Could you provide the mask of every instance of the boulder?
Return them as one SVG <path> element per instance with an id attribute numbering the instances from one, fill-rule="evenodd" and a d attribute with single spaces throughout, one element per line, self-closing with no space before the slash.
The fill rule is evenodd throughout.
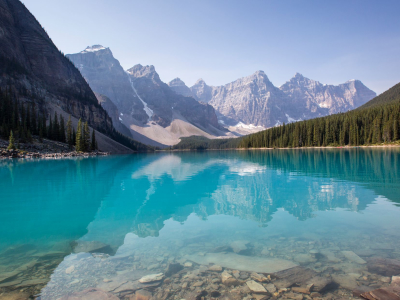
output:
<path id="1" fill-rule="evenodd" d="M 349 273 L 351 274 L 336 275 L 332 275 L 332 278 L 334 282 L 335 282 L 343 288 L 350 290 L 353 290 L 357 288 L 358 286 L 356 279 L 359 277 L 359 274 L 353 274 Z"/>
<path id="2" fill-rule="evenodd" d="M 270 280 L 265 276 L 261 274 L 255 273 L 257 272 L 252 272 L 250 275 L 250 277 L 254 280 L 258 282 L 269 282 Z"/>
<path id="3" fill-rule="evenodd" d="M 160 281 L 164 278 L 164 274 L 163 273 L 159 273 L 157 274 L 153 274 L 147 275 L 143 277 L 138 281 L 141 283 L 149 283 L 153 282 Z"/>
<path id="4" fill-rule="evenodd" d="M 183 269 L 184 267 L 179 263 L 172 263 L 170 264 L 169 264 L 165 273 L 166 276 L 169 277 L 177 273 Z"/>
<path id="5" fill-rule="evenodd" d="M 223 284 L 229 286 L 235 286 L 239 284 L 239 281 L 226 271 L 223 271 L 221 275 L 221 279 Z"/>
<path id="6" fill-rule="evenodd" d="M 211 266 L 210 266 L 208 270 L 210 271 L 217 272 L 222 272 L 223 269 L 222 268 L 220 265 L 213 265 Z"/>
<path id="7" fill-rule="evenodd" d="M 252 292 L 258 294 L 268 294 L 267 290 L 260 284 L 254 281 L 255 280 L 249 280 L 251 281 L 247 281 L 246 284 L 251 291 Z"/>
<path id="8" fill-rule="evenodd" d="M 367 264 L 368 270 L 369 272 L 378 274 L 384 276 L 395 276 L 400 274 L 400 261 L 395 259 L 391 259 L 379 257 L 374 257 L 369 259 L 368 258 Z"/>
<path id="9" fill-rule="evenodd" d="M 301 267 L 295 267 L 290 269 L 279 272 L 273 274 L 273 276 L 277 278 L 277 279 L 274 283 L 276 287 L 281 288 L 287 288 L 291 287 L 295 285 L 298 286 L 303 286 L 307 284 L 305 283 L 316 275 L 316 272 L 310 269 Z"/>
<path id="10" fill-rule="evenodd" d="M 358 264 L 366 264 L 366 261 L 360 257 L 352 251 L 342 251 L 342 254 L 349 260 Z"/>
<path id="11" fill-rule="evenodd" d="M 135 292 L 134 297 L 131 297 L 132 300 L 150 300 L 153 294 L 148 291 L 142 289 Z"/>
<path id="12" fill-rule="evenodd" d="M 332 279 L 328 277 L 316 276 L 306 282 L 307 285 L 312 285 L 311 291 L 321 293 L 323 293 L 334 288 L 336 285 L 332 280 Z"/>
<path id="13" fill-rule="evenodd" d="M 244 271 L 262 273 L 273 273 L 292 268 L 297 266 L 296 264 L 290 261 L 276 258 L 269 258 L 248 256 L 240 255 L 233 253 L 208 253 L 204 256 L 196 255 L 189 255 L 185 257 L 187 259 L 202 265 L 207 265 L 211 263 L 219 265 L 226 268 Z"/>
<path id="14" fill-rule="evenodd" d="M 240 253 L 245 251 L 246 249 L 247 251 L 247 245 L 250 242 L 242 240 L 238 240 L 231 243 L 230 246 L 235 253 Z"/>

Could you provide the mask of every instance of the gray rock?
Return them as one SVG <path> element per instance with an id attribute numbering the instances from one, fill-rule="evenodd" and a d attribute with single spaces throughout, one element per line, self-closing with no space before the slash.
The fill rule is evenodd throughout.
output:
<path id="1" fill-rule="evenodd" d="M 358 80 L 352 80 L 337 86 L 323 84 L 305 77 L 298 73 L 294 77 L 279 88 L 274 86 L 263 71 L 258 71 L 250 76 L 242 78 L 223 86 L 209 86 L 201 79 L 190 88 L 191 92 L 201 101 L 209 103 L 223 116 L 235 122 L 242 122 L 246 124 L 260 125 L 266 127 L 270 127 L 279 124 L 318 117 L 345 111 L 358 107 L 375 97 L 375 93 L 366 87 Z"/>
<path id="2" fill-rule="evenodd" d="M 264 258 L 249 256 L 240 255 L 232 253 L 209 253 L 205 256 L 193 255 L 189 255 L 185 257 L 187 259 L 203 265 L 207 265 L 211 263 L 218 264 L 224 267 L 237 270 L 244 271 L 263 273 L 272 273 L 277 272 L 298 266 L 293 262 L 281 259 L 275 258 Z"/>
<path id="3" fill-rule="evenodd" d="M 161 281 L 164 277 L 164 275 L 163 273 L 159 273 L 157 274 L 153 274 L 147 275 L 143 277 L 138 281 L 141 283 L 149 283 L 157 281 Z"/>
<path id="4" fill-rule="evenodd" d="M 251 292 L 259 294 L 268 294 L 267 290 L 260 284 L 254 281 L 255 280 L 249 280 L 251 281 L 247 281 L 246 284 L 251 291 Z"/>

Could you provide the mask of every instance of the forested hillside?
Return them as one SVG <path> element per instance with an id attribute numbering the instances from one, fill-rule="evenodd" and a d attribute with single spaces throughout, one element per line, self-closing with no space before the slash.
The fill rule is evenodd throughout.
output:
<path id="1" fill-rule="evenodd" d="M 64 120 L 63 116 L 56 113 L 52 116 L 47 116 L 47 114 L 40 110 L 34 101 L 27 103 L 23 101 L 9 88 L 3 91 L 0 87 L 0 138 L 8 139 L 12 132 L 16 142 L 32 142 L 32 137 L 36 135 L 40 139 L 44 138 L 69 144 L 71 147 L 78 146 L 76 137 L 79 130 L 84 130 L 83 136 L 86 141 L 94 139 L 90 137 L 88 122 L 77 127 L 76 132 L 72 125 L 70 120 Z M 123 135 L 113 128 L 109 134 L 111 138 L 123 145 L 135 151 L 145 151 L 154 149 L 131 139 Z M 76 147 L 79 151 L 95 150 L 96 147 L 94 143 L 92 149 L 86 147 Z"/>
<path id="2" fill-rule="evenodd" d="M 293 123 L 276 127 L 254 134 L 245 137 L 241 140 L 239 148 L 255 148 L 264 147 L 268 148 L 277 147 L 301 147 L 324 146 L 343 146 L 348 145 L 352 146 L 377 144 L 394 142 L 399 140 L 400 98 L 400 83 L 373 99 L 362 107 L 353 111 L 305 121 Z"/>
<path id="3" fill-rule="evenodd" d="M 369 108 L 385 104 L 394 104 L 399 103 L 400 99 L 400 83 L 399 83 L 394 86 L 385 92 L 358 108 L 359 110 L 362 109 Z"/>

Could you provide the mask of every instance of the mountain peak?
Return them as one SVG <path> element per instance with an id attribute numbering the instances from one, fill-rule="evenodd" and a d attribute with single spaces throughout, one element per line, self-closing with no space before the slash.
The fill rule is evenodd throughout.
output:
<path id="1" fill-rule="evenodd" d="M 94 46 L 89 46 L 84 50 L 80 52 L 82 53 L 86 53 L 95 52 L 108 49 L 108 48 L 105 47 L 101 45 L 92 45 Z"/>
<path id="2" fill-rule="evenodd" d="M 296 73 L 293 78 L 304 78 L 304 76 L 300 73 L 296 72 Z"/>
<path id="3" fill-rule="evenodd" d="M 172 80 L 167 84 L 171 87 L 172 86 L 186 86 L 186 85 L 180 78 L 176 78 Z"/>
<path id="4" fill-rule="evenodd" d="M 195 82 L 195 85 L 202 84 L 206 85 L 205 81 L 201 78 L 199 79 Z"/>
<path id="5" fill-rule="evenodd" d="M 144 66 L 140 64 L 138 64 L 127 70 L 128 73 L 135 76 L 136 77 L 143 77 L 152 74 L 156 73 L 155 68 L 153 65 L 148 65 Z"/>

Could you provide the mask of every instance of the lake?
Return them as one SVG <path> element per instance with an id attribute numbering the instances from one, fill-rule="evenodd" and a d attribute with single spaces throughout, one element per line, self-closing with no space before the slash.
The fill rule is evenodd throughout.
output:
<path id="1" fill-rule="evenodd" d="M 55 160 L 0 160 L 0 298 L 16 295 L 23 298 L 33 295 L 39 299 L 73 299 L 65 295 L 85 295 L 91 299 L 129 299 L 137 291 L 157 299 L 262 299 L 247 282 L 252 280 L 277 298 L 303 299 L 308 294 L 325 299 L 350 298 L 353 290 L 359 286 L 375 288 L 389 285 L 394 267 L 381 264 L 400 260 L 400 148 L 356 148 L 352 149 L 324 149 L 191 152 L 131 155 Z M 137 281 L 145 275 L 160 274 L 144 283 Z M 308 289 L 306 294 L 296 290 L 295 286 Z M 109 298 L 100 298 L 108 293 Z"/>

